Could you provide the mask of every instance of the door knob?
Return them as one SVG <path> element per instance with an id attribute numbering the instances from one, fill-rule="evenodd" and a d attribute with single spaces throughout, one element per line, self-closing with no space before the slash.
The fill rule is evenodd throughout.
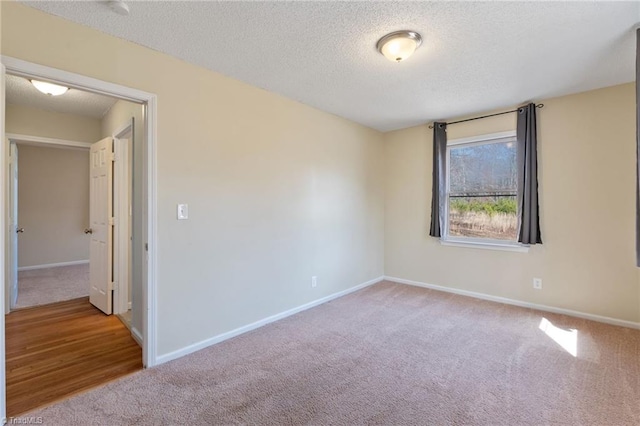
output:
<path id="1" fill-rule="evenodd" d="M 85 234 L 92 234 L 92 232 L 93 232 L 91 228 L 86 228 L 84 231 Z"/>
<path id="2" fill-rule="evenodd" d="M 25 229 L 24 231 L 24 228 L 17 228 L 16 232 L 19 233 L 24 233 Z"/>

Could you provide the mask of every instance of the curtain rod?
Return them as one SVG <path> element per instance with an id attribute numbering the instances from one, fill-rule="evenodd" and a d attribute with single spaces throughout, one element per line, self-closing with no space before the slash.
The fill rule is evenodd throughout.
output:
<path id="1" fill-rule="evenodd" d="M 492 117 L 516 112 L 520 109 L 519 108 L 517 109 L 503 112 L 492 114 L 477 117 L 446 123 L 448 125 L 456 124 L 470 121 Z M 545 104 L 535 104 L 536 108 L 543 108 Z M 434 125 L 431 125 L 427 126 L 431 129 L 433 129 Z"/>

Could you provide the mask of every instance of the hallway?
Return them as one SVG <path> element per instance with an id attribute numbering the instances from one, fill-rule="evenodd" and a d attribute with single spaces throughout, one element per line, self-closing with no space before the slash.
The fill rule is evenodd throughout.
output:
<path id="1" fill-rule="evenodd" d="M 83 264 L 19 271 L 18 274 L 18 294 L 17 303 L 15 309 L 20 309 L 28 307 L 38 306 L 85 297 L 89 295 L 89 262 Z"/>
<path id="2" fill-rule="evenodd" d="M 91 305 L 86 297 L 73 300 L 17 310 L 6 316 L 6 340 L 7 416 L 14 416 L 72 395 L 142 369 L 142 351 L 127 329 L 116 316 L 107 316 Z"/>

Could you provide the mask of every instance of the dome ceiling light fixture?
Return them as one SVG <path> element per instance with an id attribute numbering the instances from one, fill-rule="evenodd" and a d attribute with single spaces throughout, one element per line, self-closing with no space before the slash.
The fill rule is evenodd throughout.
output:
<path id="1" fill-rule="evenodd" d="M 384 36 L 378 41 L 376 46 L 378 51 L 388 59 L 393 62 L 401 62 L 409 58 L 422 43 L 422 38 L 420 34 L 414 31 L 403 30 L 390 33 Z"/>
<path id="2" fill-rule="evenodd" d="M 124 16 L 128 16 L 130 12 L 129 7 L 124 1 L 118 0 L 111 0 L 113 1 L 108 1 L 107 4 L 113 12 L 114 12 L 119 15 Z"/>
<path id="3" fill-rule="evenodd" d="M 68 87 L 55 84 L 47 82 L 35 80 L 30 80 L 32 84 L 36 89 L 45 94 L 52 96 L 58 96 L 66 93 L 69 89 Z"/>

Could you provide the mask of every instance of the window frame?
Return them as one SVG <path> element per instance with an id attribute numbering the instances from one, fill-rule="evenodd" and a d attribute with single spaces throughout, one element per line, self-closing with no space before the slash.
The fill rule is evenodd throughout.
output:
<path id="1" fill-rule="evenodd" d="M 452 148 L 462 146 L 479 146 L 496 143 L 506 143 L 510 142 L 517 143 L 515 130 L 511 131 L 487 134 L 455 139 L 447 141 L 446 154 L 446 166 L 445 177 L 446 187 L 444 200 L 443 213 L 445 217 L 442 236 L 440 240 L 441 244 L 451 246 L 466 247 L 523 252 L 528 252 L 529 245 L 523 244 L 516 241 L 482 238 L 451 236 L 449 235 L 450 185 L 450 153 Z"/>

